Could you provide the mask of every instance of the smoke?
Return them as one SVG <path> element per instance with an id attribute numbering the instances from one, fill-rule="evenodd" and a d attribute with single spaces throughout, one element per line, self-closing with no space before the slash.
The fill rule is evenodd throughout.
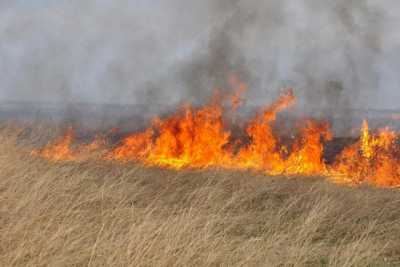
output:
<path id="1" fill-rule="evenodd" d="M 54 102 L 67 105 L 76 102 L 131 104 L 144 104 L 151 107 L 174 104 L 182 100 L 200 102 L 216 87 L 224 87 L 227 76 L 233 71 L 249 84 L 248 98 L 251 104 L 258 105 L 270 101 L 284 87 L 293 86 L 300 99 L 299 108 L 313 112 L 327 112 L 359 108 L 398 108 L 400 56 L 397 52 L 400 40 L 397 28 L 400 21 L 400 2 L 393 0 L 341 0 L 333 1 L 299 0 L 263 1 L 252 0 L 192 1 L 173 0 L 169 1 L 123 0 L 117 1 L 95 0 L 50 1 L 4 1 L 0 1 L 0 101 Z"/>

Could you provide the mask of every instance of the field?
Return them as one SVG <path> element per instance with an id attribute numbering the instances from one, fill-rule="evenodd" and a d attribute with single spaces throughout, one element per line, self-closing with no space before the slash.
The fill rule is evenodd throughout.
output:
<path id="1" fill-rule="evenodd" d="M 315 177 L 270 177 L 260 174 L 216 170 L 192 171 L 175 171 L 145 167 L 133 164 L 116 164 L 93 160 L 76 163 L 54 163 L 30 156 L 27 152 L 33 143 L 42 142 L 48 135 L 43 128 L 27 135 L 12 126 L 2 124 L 0 135 L 0 266 L 233 266 L 398 266 L 400 262 L 400 191 L 396 189 L 381 189 L 367 186 L 355 187 L 337 185 Z"/>

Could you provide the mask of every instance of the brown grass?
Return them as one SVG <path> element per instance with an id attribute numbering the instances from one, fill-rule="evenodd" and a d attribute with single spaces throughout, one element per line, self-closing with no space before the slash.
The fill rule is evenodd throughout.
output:
<path id="1" fill-rule="evenodd" d="M 2 127 L 0 140 L 0 266 L 7 266 L 235 266 L 398 266 L 400 262 L 400 191 L 365 187 L 355 188 L 335 185 L 316 178 L 300 178 L 270 177 L 247 173 L 236 173 L 220 171 L 187 171 L 179 172 L 148 168 L 132 165 L 123 166 L 96 161 L 56 164 L 27 156 L 14 128 Z"/>

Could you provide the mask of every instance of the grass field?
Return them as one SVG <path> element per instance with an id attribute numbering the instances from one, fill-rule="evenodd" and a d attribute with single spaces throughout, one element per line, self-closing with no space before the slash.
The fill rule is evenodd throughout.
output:
<path id="1" fill-rule="evenodd" d="M 28 136 L 27 140 L 12 127 L 2 126 L 0 132 L 0 266 L 400 266 L 400 190 L 341 186 L 327 182 L 323 179 L 303 177 L 299 178 L 271 177 L 246 172 L 208 171 L 174 171 L 143 167 L 138 165 L 121 165 L 92 160 L 79 163 L 52 163 L 29 156 L 26 150 L 30 142 L 39 142 L 42 137 Z"/>

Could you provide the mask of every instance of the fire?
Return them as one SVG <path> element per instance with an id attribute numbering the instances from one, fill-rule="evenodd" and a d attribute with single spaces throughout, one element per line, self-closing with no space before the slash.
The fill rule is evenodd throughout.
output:
<path id="1" fill-rule="evenodd" d="M 337 172 L 347 177 L 346 181 L 354 184 L 367 183 L 387 187 L 396 187 L 400 185 L 400 173 L 399 148 L 396 142 L 397 136 L 395 132 L 387 128 L 381 129 L 374 134 L 370 133 L 368 122 L 364 121 L 361 128 L 360 140 L 356 143 L 344 149 L 337 159 L 334 167 Z"/>
<path id="2" fill-rule="evenodd" d="M 286 167 L 286 173 L 291 174 L 316 175 L 327 175 L 327 168 L 323 159 L 323 151 L 324 153 L 323 141 L 328 141 L 332 139 L 332 134 L 328 124 L 324 123 L 317 123 L 313 121 L 308 121 L 305 127 L 302 131 L 301 137 L 295 142 L 292 153 L 285 163 Z"/>
<path id="3" fill-rule="evenodd" d="M 246 99 L 242 98 L 243 93 L 247 91 L 247 86 L 245 83 L 241 82 L 239 78 L 235 75 L 231 75 L 229 81 L 230 85 L 233 89 L 234 93 L 230 96 L 232 108 L 233 110 L 237 110 L 238 108 L 244 104 L 245 100 Z"/>
<path id="4" fill-rule="evenodd" d="M 52 161 L 73 161 L 77 159 L 77 155 L 72 151 L 71 147 L 75 138 L 74 132 L 72 128 L 69 128 L 64 136 L 58 140 L 51 144 L 49 144 L 43 148 L 39 150 L 35 150 L 31 153 L 34 155 L 39 155 L 45 159 Z"/>
<path id="5" fill-rule="evenodd" d="M 91 153 L 100 150 L 104 146 L 105 142 L 102 137 L 98 136 L 89 144 L 82 145 L 78 145 L 74 144 L 75 138 L 75 134 L 74 129 L 70 127 L 64 136 L 54 142 L 49 144 L 43 148 L 37 150 L 33 150 L 31 154 L 36 155 L 53 162 L 72 161 L 81 161 L 90 158 Z"/>
<path id="6" fill-rule="evenodd" d="M 323 176 L 333 181 L 355 185 L 365 183 L 385 187 L 396 187 L 400 185 L 400 156 L 396 133 L 388 128 L 381 129 L 375 132 L 371 131 L 366 120 L 362 123 L 359 140 L 345 147 L 330 164 L 326 163 L 324 156 L 325 143 L 331 141 L 333 137 L 329 124 L 309 119 L 303 122 L 301 127 L 296 130 L 294 136 L 288 141 L 274 131 L 278 114 L 291 108 L 297 101 L 292 89 L 289 89 L 270 105 L 265 107 L 246 123 L 241 136 L 233 135 L 231 126 L 237 122 L 232 114 L 246 102 L 242 96 L 248 87 L 233 75 L 229 81 L 234 93 L 227 97 L 216 94 L 207 105 L 199 107 L 185 105 L 175 113 L 164 118 L 154 118 L 149 128 L 137 133 L 130 134 L 110 149 L 105 144 L 104 138 L 97 138 L 90 144 L 77 144 L 74 131 L 70 128 L 64 137 L 32 153 L 51 161 L 80 161 L 88 159 L 95 151 L 106 150 L 101 158 L 108 161 L 137 162 L 150 166 L 158 166 L 177 170 L 191 168 L 199 169 L 208 168 L 216 168 L 238 170 L 251 170 L 265 173 L 269 175 L 308 176 Z M 226 104 L 227 99 L 229 103 L 230 109 Z"/>
<path id="7" fill-rule="evenodd" d="M 124 160 L 143 161 L 145 164 L 163 166 L 178 169 L 189 167 L 201 168 L 229 164 L 231 156 L 224 148 L 229 142 L 230 133 L 224 129 L 224 123 L 222 118 L 223 112 L 221 105 L 216 100 L 210 104 L 199 109 L 188 106 L 184 107 L 182 111 L 165 119 L 154 118 L 152 127 L 142 133 L 136 134 L 129 136 L 116 148 L 107 156 L 110 158 Z"/>
<path id="8" fill-rule="evenodd" d="M 257 114 L 255 118 L 250 122 L 246 130 L 247 134 L 252 142 L 240 150 L 236 158 L 236 163 L 235 165 L 241 168 L 246 168 L 260 170 L 265 170 L 270 173 L 278 174 L 284 172 L 284 162 L 282 154 L 283 147 L 279 147 L 279 141 L 272 131 L 271 123 L 275 121 L 277 113 L 291 106 L 295 103 L 295 97 L 291 89 L 284 94 L 274 103 L 269 107 L 266 108 L 261 114 Z"/>
<path id="9" fill-rule="evenodd" d="M 241 143 L 241 140 L 232 141 L 230 132 L 226 130 L 226 123 L 224 123 L 223 110 L 221 103 L 216 101 L 198 109 L 189 106 L 177 113 L 163 120 L 158 118 L 154 120 L 152 127 L 144 132 L 127 137 L 122 144 L 109 153 L 109 159 L 141 161 L 147 164 L 168 167 L 177 169 L 186 168 L 197 168 L 218 167 L 232 169 L 249 169 L 263 171 L 269 174 L 290 174 L 295 175 L 304 174 L 317 175 L 326 169 L 325 165 L 322 159 L 323 147 L 321 141 L 323 139 L 329 140 L 331 136 L 328 125 L 309 121 L 302 131 L 301 137 L 293 146 L 292 151 L 288 156 L 288 148 L 281 143 L 272 130 L 272 125 L 276 119 L 277 114 L 295 104 L 296 100 L 292 88 L 285 92 L 277 101 L 257 114 L 248 124 L 246 132 L 250 142 L 242 146 L 235 153 L 232 144 Z M 237 100 L 239 95 L 236 91 L 232 99 Z M 235 109 L 237 101 L 232 101 L 232 105 Z"/>

